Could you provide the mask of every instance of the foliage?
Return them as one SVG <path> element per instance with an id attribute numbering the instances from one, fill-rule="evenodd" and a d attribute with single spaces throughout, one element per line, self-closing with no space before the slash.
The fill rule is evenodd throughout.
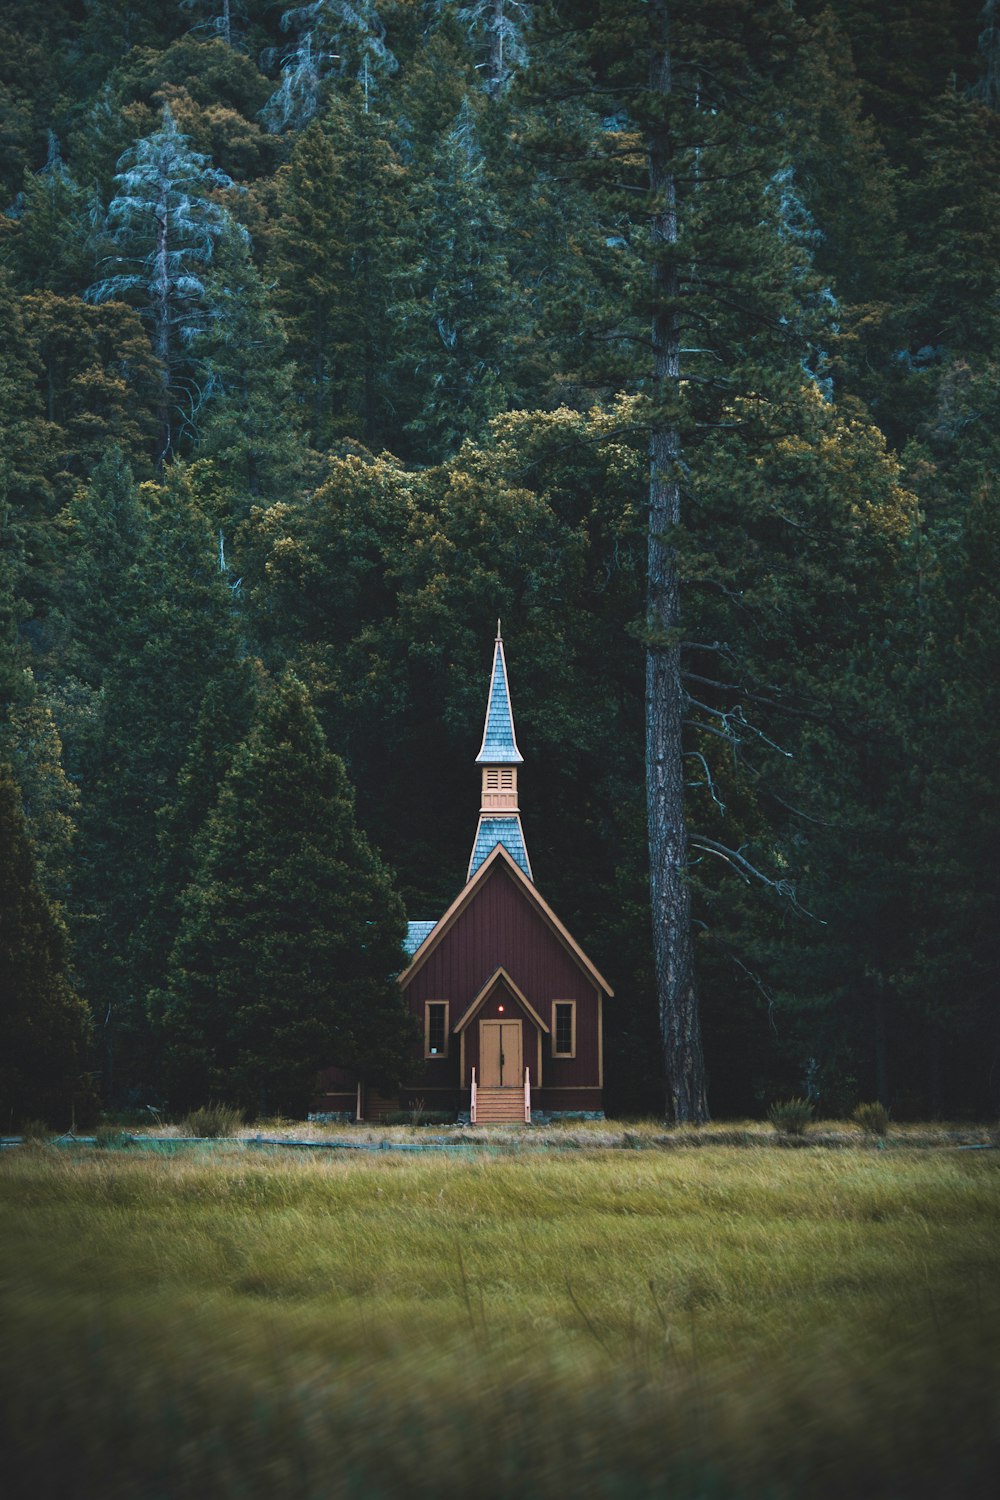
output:
<path id="1" fill-rule="evenodd" d="M 889 1112 L 883 1104 L 877 1102 L 859 1104 L 853 1112 L 851 1117 L 861 1128 L 865 1134 L 880 1138 L 884 1138 L 887 1134 L 889 1122 Z"/>
<path id="2" fill-rule="evenodd" d="M 181 1103 L 208 1092 L 256 1112 L 305 1113 L 318 1064 L 326 1057 L 361 1071 L 398 1077 L 410 1032 L 393 977 L 402 965 L 403 912 L 389 875 L 354 822 L 353 798 L 341 760 L 328 749 L 304 687 L 289 673 L 266 698 L 223 783 L 219 798 L 200 835 L 196 871 L 182 899 L 182 917 L 163 992 L 153 995 L 154 1016 L 165 1037 L 171 1102 Z"/>
<path id="3" fill-rule="evenodd" d="M 223 207 L 208 195 L 211 189 L 233 185 L 227 175 L 209 164 L 204 154 L 193 151 L 165 104 L 160 129 L 139 142 L 120 159 L 116 176 L 117 192 L 107 211 L 111 249 L 102 268 L 112 270 L 88 288 L 87 296 L 98 304 L 112 300 L 132 301 L 152 326 L 153 348 L 162 371 L 160 462 L 171 454 L 181 373 L 177 368 L 179 354 L 204 319 L 207 310 L 204 270 L 228 221 Z"/>
<path id="4" fill-rule="evenodd" d="M 94 1142 L 95 1148 L 100 1151 L 119 1151 L 132 1149 L 136 1143 L 134 1136 L 119 1126 L 108 1122 L 101 1122 L 95 1127 Z"/>
<path id="5" fill-rule="evenodd" d="M 68 1125 L 76 1095 L 86 1092 L 82 1078 L 91 1029 L 86 1005 L 72 987 L 66 931 L 62 918 L 41 887 L 16 784 L 8 766 L 0 765 L 0 846 L 5 854 L 0 866 L 0 1104 L 0 1121 L 6 1131 L 23 1118 L 44 1117 L 49 1123 Z"/>
<path id="6" fill-rule="evenodd" d="M 767 1112 L 767 1117 L 780 1134 L 788 1136 L 800 1136 L 804 1135 L 814 1115 L 814 1105 L 809 1101 L 798 1096 L 783 1101 L 772 1103 Z"/>
<path id="7" fill-rule="evenodd" d="M 244 1116 L 241 1110 L 221 1104 L 215 1103 L 197 1108 L 185 1116 L 180 1122 L 180 1129 L 183 1134 L 199 1138 L 222 1138 L 234 1136 L 243 1123 Z"/>
<path id="8" fill-rule="evenodd" d="M 264 0 L 18 2 L 0 27 L 0 746 L 20 785 L 40 883 L 64 911 L 98 1028 L 101 1085 L 118 1104 L 162 1095 L 162 1057 L 144 1007 L 165 976 L 218 794 L 271 679 L 293 665 L 357 793 L 357 823 L 394 862 L 411 913 L 442 911 L 460 882 L 473 826 L 483 655 L 502 616 L 526 754 L 524 821 L 540 886 L 623 996 L 607 1014 L 607 1103 L 650 1110 L 663 1095 L 643 803 L 644 656 L 671 655 L 677 809 L 693 840 L 677 869 L 715 1112 L 761 1113 L 766 1101 L 804 1092 L 828 1111 L 876 1098 L 900 1118 L 959 1109 L 996 1117 L 998 609 L 997 5 L 976 0 L 784 1 L 453 0 L 277 5 Z M 675 434 L 678 525 L 654 523 L 677 583 L 677 628 L 651 627 L 645 602 L 651 434 Z M 655 365 L 675 315 L 680 379 Z"/>

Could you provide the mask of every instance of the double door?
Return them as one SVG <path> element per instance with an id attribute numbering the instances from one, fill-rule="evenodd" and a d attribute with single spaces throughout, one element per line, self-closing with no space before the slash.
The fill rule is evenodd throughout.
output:
<path id="1" fill-rule="evenodd" d="M 485 1088 L 523 1088 L 524 1067 L 523 1063 L 522 1024 L 520 1020 L 485 1020 L 480 1022 L 480 1085 Z"/>

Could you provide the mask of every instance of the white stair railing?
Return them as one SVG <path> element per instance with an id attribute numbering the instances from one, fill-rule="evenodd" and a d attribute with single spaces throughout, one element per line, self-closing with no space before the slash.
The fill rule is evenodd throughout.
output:
<path id="1" fill-rule="evenodd" d="M 525 1072 L 524 1095 L 524 1120 L 525 1124 L 531 1124 L 531 1100 L 530 1069 L 526 1067 Z"/>
<path id="2" fill-rule="evenodd" d="M 477 1124 L 477 1093 L 476 1072 L 475 1067 L 472 1068 L 471 1091 L 470 1116 L 470 1124 Z"/>

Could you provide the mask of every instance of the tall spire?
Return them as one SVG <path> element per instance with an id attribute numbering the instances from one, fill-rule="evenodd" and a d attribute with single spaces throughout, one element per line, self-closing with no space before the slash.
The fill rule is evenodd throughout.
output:
<path id="1" fill-rule="evenodd" d="M 532 876 L 519 815 L 516 766 L 524 763 L 516 742 L 502 638 L 498 619 L 482 744 L 476 762 L 482 769 L 482 791 L 480 815 L 470 861 L 467 879 L 471 878 L 496 846 L 501 843 L 530 880 Z"/>
<path id="2" fill-rule="evenodd" d="M 508 765 L 523 764 L 523 759 L 516 743 L 503 643 L 498 619 L 498 630 L 495 645 L 483 739 L 476 763 L 482 765 Z"/>

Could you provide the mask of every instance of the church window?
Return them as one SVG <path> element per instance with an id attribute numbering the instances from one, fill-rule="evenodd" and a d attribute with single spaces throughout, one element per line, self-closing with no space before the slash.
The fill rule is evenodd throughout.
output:
<path id="1" fill-rule="evenodd" d="M 554 1005 L 552 1047 L 554 1056 L 565 1057 L 576 1057 L 576 1001 L 555 1001 Z"/>
<path id="2" fill-rule="evenodd" d="M 424 1053 L 426 1058 L 446 1057 L 448 1053 L 448 1028 L 449 1002 L 445 1001 L 425 1001 Z"/>

